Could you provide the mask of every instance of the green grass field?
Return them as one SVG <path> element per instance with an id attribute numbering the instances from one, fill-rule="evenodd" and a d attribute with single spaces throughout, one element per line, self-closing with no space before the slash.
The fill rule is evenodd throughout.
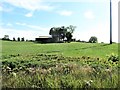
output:
<path id="1" fill-rule="evenodd" d="M 2 44 L 2 54 L 4 55 L 19 54 L 30 54 L 45 53 L 54 54 L 58 54 L 62 55 L 61 54 L 65 56 L 87 56 L 100 57 L 105 58 L 107 54 L 108 55 L 112 53 L 117 54 L 118 54 L 118 44 L 111 44 L 113 45 L 105 44 L 101 44 L 97 43 L 97 44 L 92 43 L 94 44 L 88 43 L 80 43 L 76 42 L 70 43 L 55 43 L 45 44 L 41 44 L 30 42 L 15 42 L 3 41 Z"/>
<path id="2" fill-rule="evenodd" d="M 92 43 L 81 43 L 77 42 L 67 43 L 55 43 L 43 44 L 31 42 L 21 42 L 5 41 L 1 41 L 2 43 L 2 76 L 0 79 L 2 78 L 2 87 L 4 88 L 8 87 L 9 88 L 19 88 L 23 87 L 36 88 L 84 88 L 117 88 L 119 87 L 118 82 L 118 44 L 113 43 L 115 44 L 109 45 L 111 44 L 96 43 L 90 44 Z"/>

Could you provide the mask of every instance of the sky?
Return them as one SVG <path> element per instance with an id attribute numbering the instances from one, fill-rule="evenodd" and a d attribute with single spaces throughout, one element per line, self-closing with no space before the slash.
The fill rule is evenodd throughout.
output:
<path id="1" fill-rule="evenodd" d="M 9 39 L 13 39 L 14 36 L 17 40 L 18 37 L 22 38 L 23 36 L 25 39 L 32 40 L 36 40 L 34 39 L 40 36 L 49 36 L 49 32 L 50 28 L 55 27 L 67 26 L 72 25 L 77 27 L 74 32 L 73 34 L 73 38 L 88 41 L 91 36 L 95 36 L 98 38 L 98 42 L 104 42 L 108 43 L 110 40 L 109 41 L 110 33 L 110 5 L 109 0 L 61 0 L 13 0 L 1 0 L 0 3 L 0 38 L 4 38 L 4 35 L 9 35 Z M 118 42 L 118 1 L 120 1 L 120 0 L 112 0 L 112 33 L 113 31 L 112 36 L 113 42 Z"/>

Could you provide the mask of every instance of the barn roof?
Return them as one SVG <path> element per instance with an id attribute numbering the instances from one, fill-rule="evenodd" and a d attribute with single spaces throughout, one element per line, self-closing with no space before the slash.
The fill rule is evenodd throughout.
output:
<path id="1" fill-rule="evenodd" d="M 39 36 L 39 38 L 53 38 L 50 36 Z"/>

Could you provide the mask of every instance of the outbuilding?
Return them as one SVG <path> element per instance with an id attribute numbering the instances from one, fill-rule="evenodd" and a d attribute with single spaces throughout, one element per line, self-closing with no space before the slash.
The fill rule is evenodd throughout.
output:
<path id="1" fill-rule="evenodd" d="M 53 40 L 51 36 L 39 36 L 39 38 L 35 38 L 36 43 L 37 42 L 44 43 L 49 43 L 53 42 Z"/>

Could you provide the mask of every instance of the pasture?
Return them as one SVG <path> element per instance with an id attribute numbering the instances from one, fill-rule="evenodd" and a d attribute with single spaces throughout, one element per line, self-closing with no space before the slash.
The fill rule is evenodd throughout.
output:
<path id="1" fill-rule="evenodd" d="M 118 44 L 111 44 L 113 45 L 106 44 L 92 43 L 94 44 L 88 43 L 80 43 L 76 42 L 70 43 L 56 43 L 42 44 L 30 42 L 15 42 L 3 41 L 2 44 L 2 55 L 4 56 L 14 54 L 35 54 L 40 53 L 57 54 L 67 56 L 86 56 L 99 57 L 104 58 L 107 56 L 105 55 L 110 55 L 111 53 L 118 54 Z"/>
<path id="2" fill-rule="evenodd" d="M 2 43 L 2 87 L 5 88 L 5 87 L 12 88 L 27 88 L 25 87 L 34 88 L 117 88 L 119 87 L 118 82 L 118 44 L 115 44 L 115 43 L 111 45 L 102 43 L 82 43 L 78 42 L 66 43 L 54 43 L 42 44 L 31 42 L 21 42 L 5 41 L 1 41 Z"/>

